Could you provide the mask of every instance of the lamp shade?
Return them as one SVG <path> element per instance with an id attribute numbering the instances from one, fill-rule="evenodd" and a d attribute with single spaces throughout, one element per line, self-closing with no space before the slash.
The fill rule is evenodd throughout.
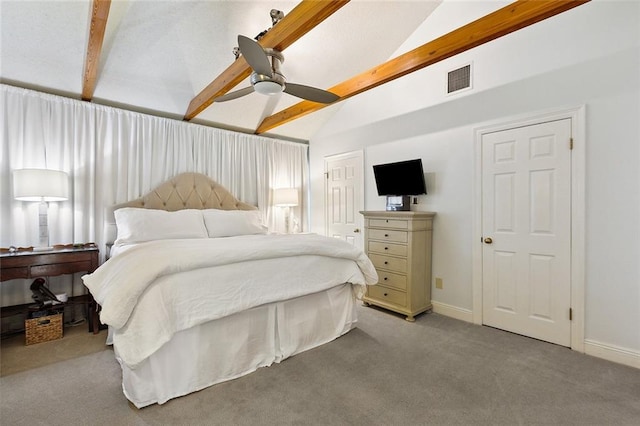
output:
<path id="1" fill-rule="evenodd" d="M 298 190 L 295 188 L 279 188 L 274 190 L 274 205 L 279 206 L 298 206 Z"/>
<path id="2" fill-rule="evenodd" d="M 45 169 L 22 169 L 13 171 L 13 181 L 14 199 L 22 201 L 63 201 L 68 199 L 69 191 L 68 174 L 62 171 Z"/>

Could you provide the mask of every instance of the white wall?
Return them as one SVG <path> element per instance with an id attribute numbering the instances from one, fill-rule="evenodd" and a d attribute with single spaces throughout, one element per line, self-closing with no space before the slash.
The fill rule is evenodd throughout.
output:
<path id="1" fill-rule="evenodd" d="M 424 162 L 429 195 L 421 196 L 417 210 L 437 211 L 434 234 L 433 275 L 444 279 L 444 290 L 433 290 L 433 300 L 466 310 L 472 310 L 471 276 L 473 147 L 474 129 L 492 121 L 566 107 L 586 105 L 586 271 L 585 340 L 640 353 L 640 3 L 594 1 L 358 96 L 346 102 L 337 114 L 310 143 L 310 161 L 312 200 L 312 231 L 323 231 L 323 156 L 359 149 L 365 150 L 365 209 L 384 209 L 384 199 L 376 195 L 371 166 L 377 163 L 421 157 Z M 452 29 L 496 9 L 496 2 L 449 2 L 442 4 L 397 53 L 402 53 Z M 444 94 L 446 71 L 473 62 L 473 90 L 452 96 Z"/>

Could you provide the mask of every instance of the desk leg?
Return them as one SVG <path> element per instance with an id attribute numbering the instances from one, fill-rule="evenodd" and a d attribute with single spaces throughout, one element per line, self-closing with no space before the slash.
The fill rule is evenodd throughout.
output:
<path id="1" fill-rule="evenodd" d="M 93 334 L 98 334 L 100 329 L 100 323 L 98 311 L 97 307 L 97 303 L 94 303 L 93 316 Z"/>
<path id="2" fill-rule="evenodd" d="M 89 332 L 93 332 L 93 334 L 98 334 L 100 329 L 100 324 L 98 312 L 98 306 L 96 302 L 91 295 L 91 299 L 89 303 L 88 315 L 88 320 Z"/>

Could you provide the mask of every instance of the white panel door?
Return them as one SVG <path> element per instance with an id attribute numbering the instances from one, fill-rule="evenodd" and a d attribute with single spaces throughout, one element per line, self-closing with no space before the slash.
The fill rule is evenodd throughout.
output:
<path id="1" fill-rule="evenodd" d="M 326 223 L 326 235 L 342 239 L 361 248 L 363 247 L 362 227 L 363 223 L 363 216 L 359 213 L 363 208 L 363 154 L 361 150 L 353 153 L 343 154 L 325 158 L 325 171 L 326 185 L 325 189 L 326 211 L 325 217 Z"/>
<path id="2" fill-rule="evenodd" d="M 483 324 L 570 347 L 571 331 L 569 313 L 570 301 L 571 181 L 571 119 L 565 119 L 486 134 L 482 136 L 482 166 L 483 302 Z"/>

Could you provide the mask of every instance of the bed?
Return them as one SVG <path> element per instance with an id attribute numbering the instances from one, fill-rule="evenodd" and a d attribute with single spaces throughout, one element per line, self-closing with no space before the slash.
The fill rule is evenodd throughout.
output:
<path id="1" fill-rule="evenodd" d="M 175 177 L 139 199 L 115 207 L 117 233 L 110 259 L 82 280 L 100 306 L 100 320 L 109 326 L 109 342 L 122 369 L 122 385 L 125 396 L 138 408 L 162 403 L 221 382 L 237 378 L 333 340 L 352 329 L 357 320 L 356 302 L 377 279 L 374 267 L 363 252 L 343 241 L 313 234 L 270 234 L 260 221 L 260 214 L 256 208 L 238 200 L 225 189 L 204 175 L 187 173 Z"/>

